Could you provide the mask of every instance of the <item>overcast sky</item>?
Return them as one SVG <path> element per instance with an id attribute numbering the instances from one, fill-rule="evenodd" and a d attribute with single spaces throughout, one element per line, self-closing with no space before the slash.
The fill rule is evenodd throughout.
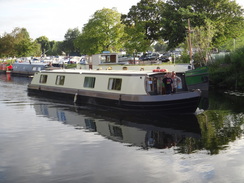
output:
<path id="1" fill-rule="evenodd" d="M 98 10 L 105 8 L 111 8 L 115 7 L 119 13 L 123 13 L 126 14 L 132 6 L 137 4 L 141 0 L 0 0 L 0 36 L 5 32 L 10 33 L 16 27 L 22 28 L 26 28 L 29 33 L 31 38 L 35 39 L 41 36 L 46 36 L 50 40 L 60 41 L 64 40 L 64 36 L 68 29 L 78 28 L 80 32 L 84 24 L 86 24 L 93 14 Z M 244 7 L 244 0 L 236 0 L 236 2 Z"/>

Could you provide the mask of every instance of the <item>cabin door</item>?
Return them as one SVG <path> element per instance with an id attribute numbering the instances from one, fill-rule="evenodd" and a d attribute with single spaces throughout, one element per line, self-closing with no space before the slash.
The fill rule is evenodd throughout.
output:
<path id="1" fill-rule="evenodd" d="M 158 95 L 162 94 L 162 81 L 163 77 L 161 76 L 154 76 L 152 77 L 148 77 L 147 80 L 146 86 L 147 86 L 146 88 L 148 93 L 151 95 Z"/>

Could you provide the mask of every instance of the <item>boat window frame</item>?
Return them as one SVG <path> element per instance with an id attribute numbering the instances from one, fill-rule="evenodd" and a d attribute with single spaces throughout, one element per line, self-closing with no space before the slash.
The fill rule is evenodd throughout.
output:
<path id="1" fill-rule="evenodd" d="M 56 78 L 55 85 L 64 85 L 65 79 L 65 75 L 57 75 Z"/>
<path id="2" fill-rule="evenodd" d="M 48 75 L 44 74 L 41 74 L 40 76 L 39 83 L 46 84 L 44 83 L 48 83 L 47 82 Z"/>
<path id="3" fill-rule="evenodd" d="M 95 87 L 96 77 L 92 77 L 86 76 L 84 79 L 83 87 L 86 88 L 94 88 Z"/>
<path id="4" fill-rule="evenodd" d="M 112 90 L 121 91 L 122 83 L 122 78 L 109 78 L 108 83 L 108 90 Z"/>

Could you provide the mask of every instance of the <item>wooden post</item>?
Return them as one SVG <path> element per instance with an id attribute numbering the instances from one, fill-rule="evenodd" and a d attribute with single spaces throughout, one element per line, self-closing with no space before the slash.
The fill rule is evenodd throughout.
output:
<path id="1" fill-rule="evenodd" d="M 189 47 L 189 51 L 190 63 L 192 60 L 192 49 L 191 36 L 191 30 L 190 23 L 190 19 L 188 19 L 188 39 Z"/>

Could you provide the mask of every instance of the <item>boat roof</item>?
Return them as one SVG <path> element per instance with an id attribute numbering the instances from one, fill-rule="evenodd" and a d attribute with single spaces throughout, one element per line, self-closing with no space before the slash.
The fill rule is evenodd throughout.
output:
<path id="1" fill-rule="evenodd" d="M 31 65 L 29 66 L 33 65 L 31 66 L 36 65 L 48 65 L 48 63 L 38 62 L 30 62 L 32 63 L 26 62 L 18 62 L 11 64 L 14 65 Z"/>
<path id="2" fill-rule="evenodd" d="M 93 74 L 112 75 L 116 74 L 123 75 L 155 75 L 159 74 L 159 72 L 147 71 L 129 70 L 94 70 L 76 69 L 56 69 L 54 70 L 43 70 L 39 72 L 44 73 L 62 73 L 79 74 Z M 161 74 L 163 74 L 162 71 Z"/>

